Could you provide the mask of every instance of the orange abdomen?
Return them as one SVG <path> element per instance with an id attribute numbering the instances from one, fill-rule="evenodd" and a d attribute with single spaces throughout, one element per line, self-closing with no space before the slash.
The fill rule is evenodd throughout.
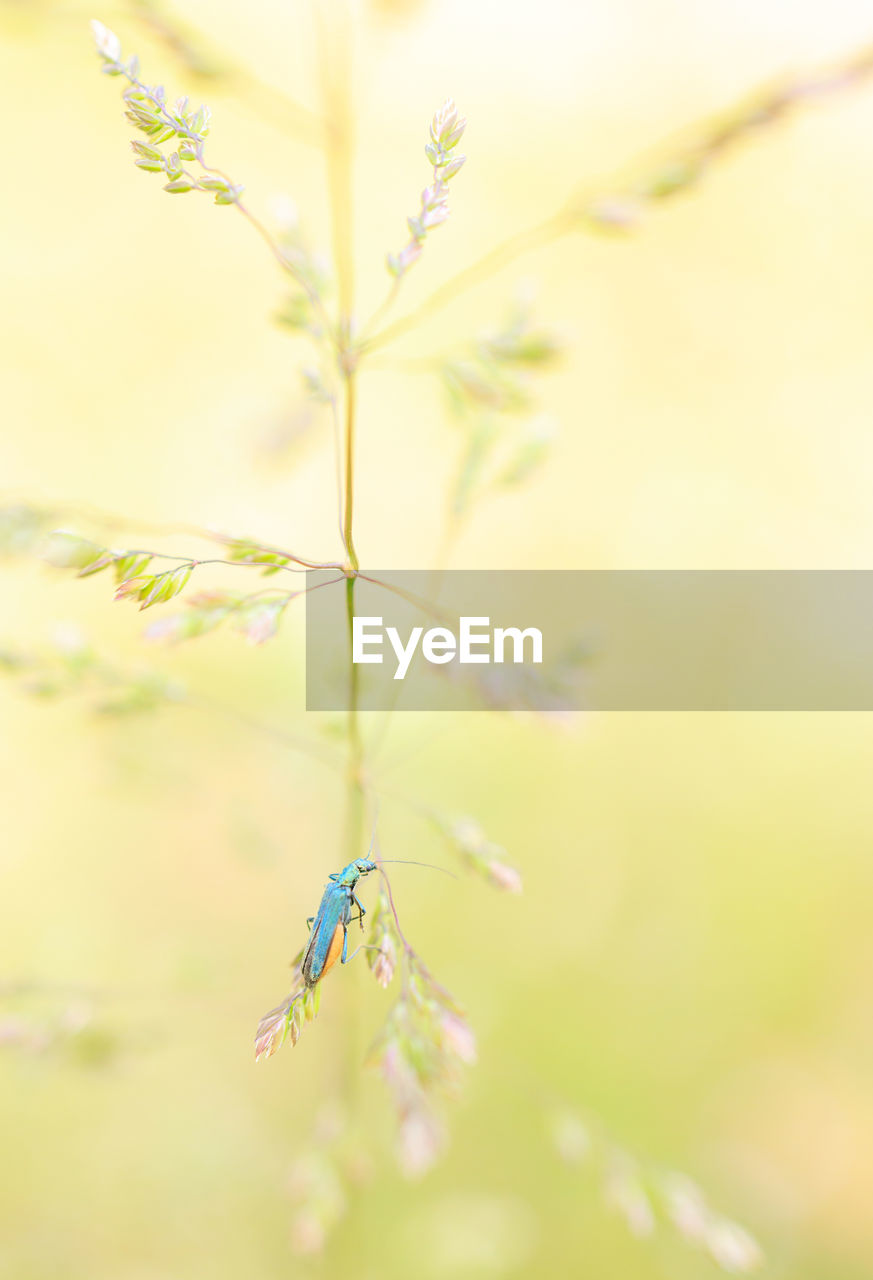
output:
<path id="1" fill-rule="evenodd" d="M 320 977 L 324 976 L 340 957 L 342 952 L 345 933 L 345 929 L 342 923 L 338 923 L 329 947 L 321 973 Z"/>

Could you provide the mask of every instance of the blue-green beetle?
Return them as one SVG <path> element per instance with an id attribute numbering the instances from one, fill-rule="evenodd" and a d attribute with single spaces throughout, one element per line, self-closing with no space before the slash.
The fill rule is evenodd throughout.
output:
<path id="1" fill-rule="evenodd" d="M 342 965 L 354 957 L 347 954 L 347 932 L 349 924 L 355 919 L 360 921 L 363 931 L 363 918 L 366 912 L 356 895 L 355 890 L 360 879 L 378 869 L 377 863 L 367 858 L 360 858 L 351 862 L 340 871 L 330 875 L 316 915 L 306 920 L 311 930 L 301 964 L 301 975 L 306 989 L 314 987 L 339 958 Z M 353 916 L 353 907 L 358 908 L 358 916 Z"/>

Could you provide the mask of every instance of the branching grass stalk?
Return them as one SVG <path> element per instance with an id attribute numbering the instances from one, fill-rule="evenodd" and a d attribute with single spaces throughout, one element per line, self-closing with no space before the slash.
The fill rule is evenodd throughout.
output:
<path id="1" fill-rule="evenodd" d="M 233 203 L 239 212 L 262 238 L 279 264 L 305 293 L 333 345 L 338 346 L 337 336 L 332 328 L 321 298 L 314 286 L 285 254 L 265 226 L 240 199 L 242 188 L 224 171 L 205 162 L 203 134 L 186 126 L 168 110 L 164 100 L 128 66 L 118 63 L 119 73 L 141 94 L 151 103 L 156 115 L 178 137 L 186 139 L 191 145 L 197 162 L 205 173 L 213 175 L 225 183 L 228 191 L 227 203 Z M 199 185 L 197 178 L 187 170 L 179 168 L 179 176 L 184 174 L 195 188 Z"/>
<path id="2" fill-rule="evenodd" d="M 413 329 L 454 300 L 521 257 L 576 230 L 600 234 L 632 230 L 647 207 L 696 185 L 709 164 L 761 127 L 781 121 L 804 103 L 844 90 L 873 75 L 873 47 L 864 48 L 845 59 L 810 73 L 801 74 L 763 87 L 736 106 L 688 133 L 687 139 L 664 149 L 660 158 L 634 167 L 637 175 L 599 192 L 576 193 L 556 215 L 511 237 L 442 284 L 419 307 L 373 334 L 368 324 L 360 349 L 362 354 L 384 347 Z M 387 309 L 384 302 L 372 319 L 379 319 Z"/>
<path id="3" fill-rule="evenodd" d="M 196 535 L 219 545 L 227 558 L 194 559 L 147 551 L 119 551 L 58 529 L 49 535 L 54 566 L 77 570 L 79 578 L 115 571 L 119 597 L 147 607 L 164 604 L 184 591 L 192 571 L 204 564 L 247 566 L 265 574 L 314 568 L 336 570 L 336 576 L 305 589 L 345 582 L 349 702 L 343 742 L 336 752 L 222 707 L 235 721 L 341 770 L 345 808 L 342 838 L 349 862 L 364 858 L 365 812 L 391 765 L 369 778 L 376 744 L 362 733 L 358 666 L 353 662 L 353 625 L 359 577 L 384 587 L 439 618 L 440 608 L 362 572 L 354 537 L 358 374 L 362 363 L 508 264 L 575 231 L 625 233 L 654 205 L 693 187 L 709 166 L 755 130 L 785 117 L 800 103 L 855 83 L 873 72 L 873 51 L 866 49 L 824 72 L 784 81 L 759 92 L 642 167 L 641 176 L 614 183 L 606 195 L 574 193 L 559 212 L 509 238 L 439 286 L 425 303 L 381 328 L 404 274 L 419 260 L 426 237 L 449 217 L 448 186 L 465 161 L 455 152 L 466 124 L 450 99 L 433 115 L 426 151 L 433 174 L 408 225 L 409 240 L 385 262 L 394 279 L 386 300 L 362 330 L 355 329 L 353 125 L 358 109 L 350 76 L 352 15 L 349 0 L 332 0 L 316 9 L 324 113 L 307 121 L 325 148 L 338 305 L 329 313 L 325 303 L 327 280 L 305 253 L 295 259 L 295 240 L 278 241 L 242 201 L 243 188 L 203 158 L 210 113 L 206 107 L 189 110 L 187 97 L 168 108 L 162 86 L 149 87 L 139 79 L 137 58 L 122 64 L 119 38 L 95 21 L 97 47 L 106 73 L 127 78 L 127 117 L 147 140 L 132 143 L 138 168 L 168 177 L 164 191 L 210 193 L 218 205 L 234 204 L 303 293 L 282 323 L 307 333 L 336 363 L 307 384 L 320 403 L 330 402 L 335 432 L 338 520 L 345 559 L 341 562 L 306 559 L 250 540 L 195 530 Z M 371 942 L 363 944 L 376 982 L 387 988 L 400 957 L 404 987 L 373 1050 L 400 1121 L 400 1168 L 414 1176 L 428 1168 L 443 1145 L 442 1126 L 433 1104 L 440 1091 L 451 1092 L 458 1065 L 475 1062 L 475 1040 L 461 1010 L 423 963 L 401 927 L 390 879 L 374 838 L 384 889 L 370 915 Z M 471 441 L 462 462 L 457 511 L 488 481 L 494 416 L 530 412 L 524 372 L 548 363 L 556 348 L 522 319 L 440 371 Z M 54 656 L 61 672 L 52 679 L 27 655 L 0 655 L 0 668 L 33 676 L 40 697 L 94 688 L 115 694 L 102 709 L 118 713 L 180 702 L 191 707 L 218 709 L 158 674 L 134 677 L 105 663 L 87 645 L 68 646 Z M 289 600 L 300 593 L 265 591 L 213 592 L 187 599 L 188 637 L 203 634 L 226 619 L 256 645 L 272 635 Z M 434 829 L 464 866 L 505 894 L 521 892 L 521 875 L 473 818 L 444 815 L 399 795 Z M 258 1056 L 274 1053 L 287 1033 L 295 1044 L 301 1018 L 314 1019 L 321 991 L 318 976 L 299 999 L 293 995 L 261 1020 Z M 353 1100 L 356 1084 L 357 999 L 353 975 L 343 983 L 342 1044 L 333 1058 L 347 1099 Z M 133 0 L 137 10 L 195 71 L 198 51 L 145 0 Z M 506 486 L 518 485 L 541 455 L 542 432 L 524 439 L 525 450 L 492 470 Z M 5 522 L 10 543 L 44 549 L 45 513 L 23 512 Z M 637 1174 L 625 1168 L 610 1174 L 613 1191 L 632 1219 L 640 1204 Z M 150 558 L 175 562 L 172 568 L 149 574 Z M 165 619 L 165 635 L 178 635 L 181 615 Z M 354 923 L 351 896 L 339 924 Z M 735 1269 L 736 1252 L 713 1253 Z M 178 149 L 167 155 L 159 148 L 172 137 Z M 459 526 L 456 514 L 445 555 Z"/>
<path id="4" fill-rule="evenodd" d="M 397 936 L 403 947 L 409 961 L 416 965 L 420 972 L 427 980 L 450 1004 L 454 1004 L 454 997 L 436 980 L 419 955 L 409 942 L 403 931 L 395 904 L 390 877 L 385 868 L 378 841 L 375 841 L 375 860 L 379 866 L 380 872 L 384 882 L 387 896 Z M 404 975 L 404 991 L 408 988 L 409 974 L 407 969 Z"/>

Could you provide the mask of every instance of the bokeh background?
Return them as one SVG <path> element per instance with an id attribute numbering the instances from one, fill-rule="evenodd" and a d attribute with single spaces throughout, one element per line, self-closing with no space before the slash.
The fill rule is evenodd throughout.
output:
<path id="1" fill-rule="evenodd" d="M 501 898 L 482 884 L 399 867 L 394 880 L 407 933 L 468 1010 L 479 1039 L 479 1062 L 449 1114 L 452 1144 L 423 1182 L 405 1183 L 392 1165 L 393 1120 L 380 1080 L 360 1063 L 389 1002 L 360 964 L 330 981 L 318 1021 L 296 1048 L 254 1068 L 253 1024 L 287 989 L 287 966 L 340 847 L 343 798 L 338 774 L 233 716 L 330 741 L 331 724 L 302 713 L 301 613 L 262 649 L 223 632 L 171 650 L 143 641 L 143 620 L 98 578 L 81 582 L 28 560 L 3 567 L 0 607 L 3 646 L 41 652 L 83 636 L 122 670 L 154 670 L 182 683 L 200 703 L 138 716 L 100 716 L 87 695 L 34 699 L 14 677 L 2 686 L 0 892 L 0 1274 L 19 1280 L 187 1280 L 320 1274 L 360 1278 L 570 1274 L 643 1279 L 716 1276 L 716 1262 L 668 1226 L 634 1235 L 595 1164 L 560 1159 L 552 1130 L 566 1112 L 650 1171 L 682 1170 L 761 1243 L 767 1277 L 858 1280 L 873 1273 L 873 946 L 870 932 L 873 726 L 868 715 L 602 715 L 549 726 L 514 717 L 398 716 L 383 743 L 385 788 L 479 820 L 524 871 L 525 895 Z M 439 543 L 460 440 L 424 361 L 500 324 L 519 288 L 536 293 L 536 316 L 562 336 L 565 359 L 537 388 L 540 409 L 561 423 L 551 458 L 524 490 L 483 503 L 465 528 L 451 560 L 458 567 L 868 568 L 871 563 L 873 88 L 821 101 L 751 140 L 629 238 L 569 237 L 516 263 L 406 338 L 361 380 L 357 547 L 370 566 L 428 565 Z M 312 244 L 330 249 L 323 158 L 219 83 L 199 83 L 120 0 L 93 14 L 70 2 L 0 4 L 3 145 L 0 475 L 8 498 L 106 509 L 143 522 L 211 525 L 330 558 L 338 553 L 329 424 L 303 404 L 298 371 L 305 349 L 270 322 L 284 292 L 273 263 L 239 217 L 195 196 L 173 201 L 131 164 L 117 81 L 100 77 L 86 20 L 97 15 L 141 56 L 146 77 L 211 103 L 213 160 L 246 183 L 250 206 L 267 217 L 277 195 L 293 198 Z M 385 290 L 384 251 L 399 248 L 428 171 L 421 150 L 430 113 L 450 93 L 470 120 L 449 224 L 432 235 L 397 313 L 505 236 L 554 212 L 579 183 L 599 178 L 774 74 L 842 55 L 871 37 L 870 6 L 857 0 L 492 2 L 385 0 L 353 9 L 357 296 L 366 315 Z M 177 11 L 272 84 L 317 108 L 319 88 L 310 5 L 183 0 Z M 295 1162 L 321 1140 L 319 1109 L 340 1094 L 361 1175 L 322 1258 L 294 1253 Z M 448 861 L 437 836 L 388 794 L 380 818 L 386 855 Z"/>

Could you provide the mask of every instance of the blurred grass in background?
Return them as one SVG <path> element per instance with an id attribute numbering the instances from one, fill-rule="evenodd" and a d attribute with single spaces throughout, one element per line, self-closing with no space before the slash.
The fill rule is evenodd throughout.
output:
<path id="1" fill-rule="evenodd" d="M 390 785 L 447 811 L 472 812 L 524 869 L 524 898 L 497 898 L 480 885 L 398 867 L 394 880 L 406 931 L 465 1006 L 480 1037 L 480 1062 L 452 1119 L 452 1148 L 422 1185 L 385 1173 L 392 1119 L 375 1075 L 352 1072 L 377 1178 L 352 1200 L 322 1267 L 332 1277 L 539 1275 L 554 1268 L 617 1277 L 707 1277 L 715 1265 L 667 1232 L 635 1240 L 595 1180 L 557 1160 L 547 1131 L 553 1108 L 569 1104 L 643 1160 L 699 1178 L 714 1204 L 756 1233 L 774 1278 L 861 1280 L 873 1269 L 869 1192 L 873 1176 L 870 722 L 864 715 L 614 715 L 551 728 L 509 717 L 401 716 L 385 744 Z M 360 964 L 329 981 L 318 1022 L 296 1049 L 255 1070 L 250 1045 L 257 1016 L 278 997 L 327 873 L 336 869 L 343 795 L 332 771 L 225 718 L 178 707 L 144 718 L 99 718 L 74 700 L 38 703 L 3 686 L 0 982 L 34 987 L 3 994 L 0 1025 L 68 1029 L 45 1051 L 0 1050 L 0 1272 L 16 1279 L 156 1280 L 297 1275 L 305 1265 L 290 1252 L 290 1166 L 311 1138 L 316 1109 L 347 1077 L 345 1024 L 361 1057 L 388 1004 Z M 523 281 L 537 281 L 537 316 L 564 336 L 569 355 L 539 397 L 563 427 L 553 458 L 527 490 L 484 507 L 465 532 L 453 562 L 462 567 L 870 567 L 873 446 L 869 430 L 873 92 L 827 100 L 753 141 L 625 242 L 572 237 L 527 259 L 418 330 L 361 380 L 357 544 L 369 566 L 416 567 L 434 555 L 458 445 L 436 383 L 410 366 L 500 323 Z M 16 121 L 4 138 L 2 367 L 4 489 L 37 502 L 73 500 L 150 521 L 208 524 L 331 557 L 337 554 L 330 427 L 319 418 L 300 448 L 265 448 L 300 411 L 300 347 L 268 322 L 283 293 L 270 259 L 239 218 L 198 198 L 173 202 L 131 164 L 116 84 L 99 76 L 84 12 L 75 4 L 0 5 L 0 73 Z M 364 315 L 382 298 L 385 250 L 397 247 L 428 171 L 420 149 L 429 114 L 451 92 L 470 121 L 452 214 L 405 285 L 401 312 L 497 240 L 553 212 L 579 182 L 606 173 L 777 72 L 839 55 L 871 36 L 865 4 L 541 3 L 535 6 L 440 2 L 365 5 L 356 29 L 358 295 Z M 28 564 L 4 571 L 0 623 L 5 644 L 39 647 L 72 622 L 119 664 L 166 670 L 198 693 L 295 732 L 302 724 L 301 612 L 262 650 L 220 633 L 171 651 L 144 644 L 135 611 L 111 604 L 102 578 L 80 583 Z M 245 183 L 254 210 L 290 194 L 314 245 L 330 247 L 321 157 L 213 86 L 193 85 L 118 0 L 96 14 L 142 55 L 145 74 L 214 107 L 210 156 Z M 182 14 L 304 103 L 318 102 L 309 6 L 186 3 Z M 381 816 L 385 855 L 446 861 L 437 837 L 388 797 Z"/>

